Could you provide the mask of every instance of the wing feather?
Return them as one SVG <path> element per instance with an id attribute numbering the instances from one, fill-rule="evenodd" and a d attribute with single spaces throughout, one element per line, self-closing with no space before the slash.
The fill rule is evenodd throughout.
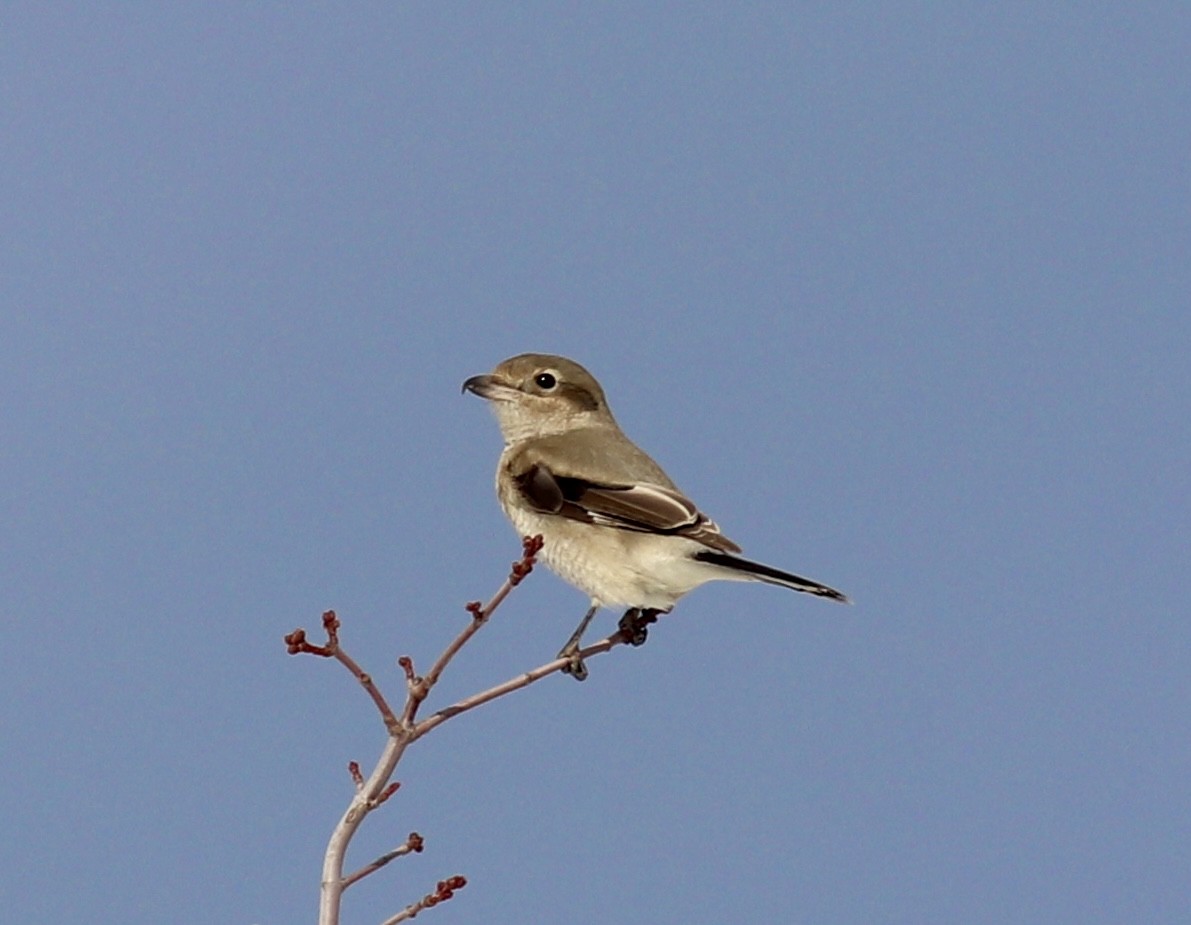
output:
<path id="1" fill-rule="evenodd" d="M 526 500 L 538 510 L 593 524 L 631 531 L 684 536 L 713 549 L 734 553 L 741 552 L 740 548 L 720 532 L 719 527 L 678 490 L 667 486 L 647 483 L 625 484 L 599 484 L 578 477 L 555 475 L 542 461 L 530 466 L 514 479 Z"/>

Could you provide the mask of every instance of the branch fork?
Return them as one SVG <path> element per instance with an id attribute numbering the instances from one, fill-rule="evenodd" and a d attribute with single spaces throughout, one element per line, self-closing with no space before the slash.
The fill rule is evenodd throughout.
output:
<path id="1" fill-rule="evenodd" d="M 411 833 L 405 842 L 350 874 L 342 873 L 347 846 L 366 815 L 386 802 L 401 786 L 390 778 L 408 746 L 445 721 L 565 669 L 573 659 L 560 657 L 441 709 L 419 722 L 417 713 L 456 654 L 478 632 L 508 595 L 532 572 L 543 543 L 541 536 L 523 538 L 521 558 L 512 564 L 505 581 L 486 604 L 475 600 L 464 605 L 472 620 L 445 649 L 424 676 L 419 676 L 409 655 L 397 659 L 406 684 L 406 697 L 399 716 L 391 707 L 369 673 L 341 648 L 339 636 L 340 622 L 334 611 L 326 611 L 321 618 L 327 641 L 322 646 L 310 642 L 301 627 L 284 637 L 288 654 L 307 654 L 337 660 L 355 677 L 377 708 L 389 736 L 374 769 L 366 778 L 358 762 L 350 762 L 347 768 L 356 792 L 330 838 L 324 858 L 319 925 L 338 925 L 343 890 L 398 858 L 424 849 L 424 839 L 416 832 Z M 381 924 L 394 925 L 453 897 L 467 882 L 461 875 L 437 882 L 436 889 Z M 623 627 L 618 632 L 579 651 L 579 658 L 586 659 L 631 641 Z"/>

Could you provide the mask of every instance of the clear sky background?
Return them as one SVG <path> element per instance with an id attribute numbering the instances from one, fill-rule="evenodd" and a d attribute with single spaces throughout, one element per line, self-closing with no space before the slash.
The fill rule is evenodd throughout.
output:
<path id="1" fill-rule="evenodd" d="M 560 676 L 448 724 L 409 751 L 398 796 L 366 823 L 349 860 L 360 865 L 417 829 L 428 847 L 348 891 L 345 922 L 377 922 L 456 872 L 471 884 L 425 922 L 1171 923 L 1191 917 L 1191 635 L 1187 605 L 1191 512 L 1191 14 L 1185 4 L 546 4 L 8 4 L 0 25 L 0 595 L 0 906 L 8 922 L 283 923 L 314 921 L 324 841 L 351 794 L 345 762 L 375 758 L 384 734 L 361 690 L 334 664 L 284 654 L 282 635 L 335 607 L 349 647 L 397 698 L 401 653 L 425 667 L 467 620 L 462 604 L 495 591 L 519 547 L 491 492 L 500 437 L 482 401 L 458 394 L 461 380 L 523 350 L 566 353 L 600 376 L 621 423 L 751 555 L 845 589 L 853 608 L 757 585 L 716 585 L 696 591 L 654 629 L 647 646 L 596 660 L 585 685 Z M 548 661 L 584 610 L 583 596 L 543 570 L 519 590 L 450 669 L 431 707 Z"/>

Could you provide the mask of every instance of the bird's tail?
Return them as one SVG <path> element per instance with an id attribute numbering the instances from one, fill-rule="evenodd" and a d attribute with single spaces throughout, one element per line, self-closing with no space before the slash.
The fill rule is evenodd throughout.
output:
<path id="1" fill-rule="evenodd" d="M 828 598 L 844 603 L 851 603 L 846 595 L 826 585 L 765 565 L 742 558 L 738 556 L 711 550 L 701 550 L 693 555 L 696 560 L 715 565 L 736 573 L 739 578 L 759 580 L 794 590 Z"/>

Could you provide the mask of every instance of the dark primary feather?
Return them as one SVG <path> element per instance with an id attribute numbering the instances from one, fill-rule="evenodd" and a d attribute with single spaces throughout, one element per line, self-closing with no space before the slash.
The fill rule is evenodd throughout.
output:
<path id="1" fill-rule="evenodd" d="M 633 531 L 685 536 L 713 549 L 728 552 L 740 552 L 739 547 L 720 533 L 718 526 L 698 510 L 690 500 L 674 489 L 656 485 L 612 485 L 598 484 L 579 478 L 554 475 L 543 463 L 530 467 L 515 480 L 526 499 L 537 509 L 584 522 Z"/>

